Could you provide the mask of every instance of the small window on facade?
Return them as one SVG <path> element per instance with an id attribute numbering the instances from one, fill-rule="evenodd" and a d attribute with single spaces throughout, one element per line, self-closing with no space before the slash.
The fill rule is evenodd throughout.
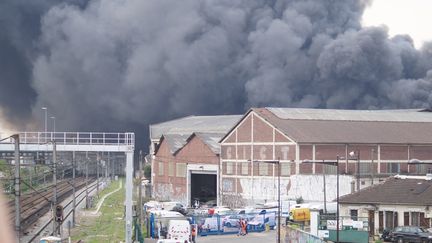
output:
<path id="1" fill-rule="evenodd" d="M 398 163 L 388 163 L 387 166 L 387 172 L 392 174 L 396 174 L 400 173 L 400 164 Z"/>
<path id="2" fill-rule="evenodd" d="M 176 176 L 179 177 L 186 177 L 186 169 L 187 171 L 186 167 L 187 167 L 186 163 L 176 163 Z"/>
<path id="3" fill-rule="evenodd" d="M 232 162 L 226 162 L 226 173 L 229 174 L 233 174 L 234 172 L 234 166 Z"/>
<path id="4" fill-rule="evenodd" d="M 404 212 L 404 225 L 409 225 L 409 212 Z"/>
<path id="5" fill-rule="evenodd" d="M 420 213 L 418 212 L 411 212 L 411 225 L 416 226 L 420 226 Z"/>
<path id="6" fill-rule="evenodd" d="M 350 210 L 350 216 L 352 220 L 357 221 L 358 215 L 358 210 Z"/>
<path id="7" fill-rule="evenodd" d="M 173 177 L 174 177 L 175 173 L 174 172 L 174 162 L 168 162 L 168 176 Z"/>
<path id="8" fill-rule="evenodd" d="M 266 163 L 261 162 L 260 164 L 259 162 L 259 175 L 263 176 L 267 176 L 268 174 L 268 164 Z"/>
<path id="9" fill-rule="evenodd" d="M 249 173 L 249 162 L 243 162 L 241 168 L 242 175 L 248 175 Z"/>
<path id="10" fill-rule="evenodd" d="M 290 163 L 285 162 L 285 163 L 283 162 L 280 164 L 281 168 L 281 176 L 288 176 L 290 175 L 290 171 L 291 167 Z"/>
<path id="11" fill-rule="evenodd" d="M 158 174 L 159 176 L 163 176 L 164 174 L 164 166 L 163 162 L 159 162 L 158 165 Z"/>

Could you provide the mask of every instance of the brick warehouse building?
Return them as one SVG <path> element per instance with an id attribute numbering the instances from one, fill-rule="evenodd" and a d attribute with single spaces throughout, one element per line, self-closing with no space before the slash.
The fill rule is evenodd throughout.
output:
<path id="1" fill-rule="evenodd" d="M 152 143 L 150 149 L 152 156 L 152 180 L 153 196 L 157 199 L 179 201 L 187 205 L 191 205 L 196 198 L 202 202 L 210 200 L 216 200 L 218 195 L 219 175 L 220 148 L 219 141 L 227 132 L 243 116 L 239 115 L 229 115 L 227 116 L 191 116 L 156 124 L 150 126 L 150 137 Z"/>
<path id="2" fill-rule="evenodd" d="M 378 110 L 372 111 L 276 108 L 252 108 L 243 117 L 221 140 L 220 179 L 220 196 L 224 205 L 234 205 L 247 204 L 277 199 L 277 166 L 262 161 L 279 160 L 281 164 L 281 195 L 283 200 L 293 199 L 301 197 L 306 200 L 319 201 L 323 199 L 323 169 L 325 167 L 327 200 L 335 200 L 336 192 L 335 166 L 310 163 L 302 163 L 306 160 L 323 161 L 335 161 L 337 155 L 344 157 L 339 162 L 340 182 L 340 194 L 343 195 L 355 191 L 357 178 L 357 155 L 360 154 L 359 185 L 362 188 L 395 174 L 424 174 L 429 168 L 417 165 L 408 165 L 408 160 L 414 158 L 428 162 L 432 162 L 432 113 L 428 110 Z M 356 158 L 349 156 L 351 150 L 355 152 Z"/>

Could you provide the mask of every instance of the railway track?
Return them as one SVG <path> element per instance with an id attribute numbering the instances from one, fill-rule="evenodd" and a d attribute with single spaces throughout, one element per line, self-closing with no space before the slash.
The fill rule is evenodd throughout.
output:
<path id="1" fill-rule="evenodd" d="M 31 237 L 27 242 L 30 243 L 37 239 L 42 233 L 42 232 L 46 231 L 47 227 L 51 225 L 52 221 L 52 218 L 42 224 L 37 231 L 33 233 Z M 86 193 L 84 189 L 76 195 L 76 205 L 78 205 L 83 202 L 86 198 L 85 196 L 79 197 L 82 195 Z M 94 179 L 91 184 L 89 181 L 88 192 L 90 193 L 95 190 L 96 190 L 97 187 Z M 72 213 L 74 209 L 69 209 L 69 211 L 64 213 L 64 217 L 65 219 L 69 217 Z M 73 199 L 68 202 L 64 202 L 64 208 L 68 208 L 73 203 Z M 48 235 L 52 235 L 52 230 L 48 230 Z M 57 227 L 57 229 L 62 226 L 60 223 Z"/>
<path id="2" fill-rule="evenodd" d="M 22 232 L 26 233 L 26 229 L 38 220 L 42 216 L 46 214 L 51 208 L 51 201 L 53 196 L 53 192 L 54 184 L 47 187 L 36 193 L 30 193 L 22 196 L 20 201 L 21 207 L 21 226 Z M 57 201 L 60 202 L 72 194 L 73 190 L 72 185 L 68 183 L 65 179 L 57 184 Z M 76 190 L 78 190 L 85 186 L 85 178 L 75 178 L 75 186 Z M 13 206 L 14 201 L 10 201 L 8 205 L 10 209 L 10 219 L 13 225 L 15 221 L 15 210 Z M 95 180 L 89 180 L 89 184 Z"/>

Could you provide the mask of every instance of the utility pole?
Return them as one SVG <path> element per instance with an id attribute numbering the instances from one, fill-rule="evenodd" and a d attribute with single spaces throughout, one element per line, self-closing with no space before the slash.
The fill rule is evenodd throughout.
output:
<path id="1" fill-rule="evenodd" d="M 76 201 L 76 197 L 75 192 L 76 194 L 75 181 L 75 170 L 76 164 L 75 151 L 73 151 L 72 156 L 72 174 L 73 194 L 73 201 L 72 218 L 72 226 L 75 227 L 75 217 Z"/>
<path id="2" fill-rule="evenodd" d="M 105 172 L 105 180 L 107 180 L 109 175 L 108 172 L 108 164 L 106 158 L 106 156 L 104 160 Z"/>
<path id="3" fill-rule="evenodd" d="M 138 214 L 139 225 L 141 228 L 142 222 L 142 159 L 143 157 L 142 150 L 140 150 L 139 155 L 139 181 L 138 185 L 139 191 L 139 196 L 138 203 L 139 201 L 138 212 L 137 210 Z"/>
<path id="4" fill-rule="evenodd" d="M 358 171 L 357 180 L 357 191 L 361 190 L 360 189 L 360 150 L 357 150 L 357 166 L 358 170 L 357 173 Z"/>
<path id="5" fill-rule="evenodd" d="M 278 243 L 281 243 L 281 207 L 281 187 L 280 189 L 281 183 L 281 170 L 281 166 L 279 158 L 277 162 L 278 166 L 278 223 L 277 227 L 278 233 L 278 238 L 277 236 Z"/>
<path id="6" fill-rule="evenodd" d="M 97 182 L 97 197 L 99 197 L 99 161 L 100 157 L 99 159 L 99 153 L 96 160 L 96 166 Z"/>
<path id="7" fill-rule="evenodd" d="M 19 152 L 20 154 L 19 145 L 19 134 L 16 134 L 12 136 L 14 138 L 15 146 L 15 152 L 14 156 L 15 162 L 15 230 L 17 241 L 20 242 L 20 233 L 21 229 L 20 220 L 20 157 Z"/>
<path id="8" fill-rule="evenodd" d="M 87 158 L 86 163 L 86 170 L 85 174 L 86 178 L 86 185 L 85 183 L 86 187 L 86 209 L 90 208 L 89 207 L 88 189 L 88 166 L 89 162 Z"/>
<path id="9" fill-rule="evenodd" d="M 113 168 L 110 157 L 110 152 L 108 152 L 108 158 L 109 172 L 109 176 L 112 182 L 113 178 Z"/>
<path id="10" fill-rule="evenodd" d="M 53 182 L 54 186 L 53 193 L 53 209 L 55 209 L 57 204 L 57 171 L 56 152 L 56 142 L 54 141 L 52 141 L 53 151 L 52 155 L 53 157 Z M 57 227 L 55 216 L 55 213 L 53 211 L 53 235 L 57 234 L 56 233 Z"/>
<path id="11" fill-rule="evenodd" d="M 322 165 L 323 171 L 323 186 L 324 202 L 324 214 L 327 214 L 326 199 L 326 173 L 325 168 L 326 170 L 326 165 L 324 164 L 324 160 Z"/>
<path id="12" fill-rule="evenodd" d="M 371 173 L 371 185 L 374 185 L 374 160 L 375 150 L 376 149 L 372 148 L 371 153 L 371 168 L 372 166 Z"/>

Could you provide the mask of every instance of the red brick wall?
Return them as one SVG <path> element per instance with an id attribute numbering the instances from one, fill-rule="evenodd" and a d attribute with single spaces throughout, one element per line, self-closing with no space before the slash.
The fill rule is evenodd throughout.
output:
<path id="1" fill-rule="evenodd" d="M 255 145 L 253 146 L 254 152 L 254 159 L 257 160 L 272 160 L 273 158 L 273 146 L 269 145 Z"/>
<path id="2" fill-rule="evenodd" d="M 236 147 L 233 145 L 221 145 L 221 158 L 224 159 L 236 159 Z"/>
<path id="3" fill-rule="evenodd" d="M 372 157 L 372 155 L 375 160 L 377 159 L 376 152 L 377 150 L 378 152 L 378 146 L 374 145 L 348 145 L 347 150 L 348 153 L 352 151 L 355 151 L 355 153 L 360 152 L 360 159 L 363 160 L 371 160 Z M 372 154 L 372 150 L 373 148 L 375 152 L 373 153 Z M 340 155 L 343 156 L 345 155 Z"/>
<path id="4" fill-rule="evenodd" d="M 225 142 L 229 143 L 233 143 L 236 142 L 236 134 L 237 132 L 238 131 L 234 130 L 231 135 L 228 136 L 225 140 Z"/>
<path id="5" fill-rule="evenodd" d="M 155 160 L 154 167 L 152 172 L 155 173 L 154 179 L 154 183 L 168 183 L 168 162 L 170 161 L 174 161 L 174 157 L 169 150 L 169 148 L 165 139 L 163 139 L 156 154 L 155 155 Z M 164 171 L 163 176 L 159 176 L 159 162 L 162 162 L 164 165 Z"/>
<path id="6" fill-rule="evenodd" d="M 318 160 L 331 160 L 335 161 L 337 155 L 344 157 L 346 153 L 346 149 L 345 145 L 316 145 L 315 148 L 315 159 Z"/>
<path id="7" fill-rule="evenodd" d="M 241 125 L 237 127 L 237 133 L 238 142 L 250 142 L 251 140 L 251 128 L 252 120 L 250 115 L 249 117 L 245 118 Z"/>
<path id="8" fill-rule="evenodd" d="M 187 192 L 187 179 L 185 174 L 184 177 L 177 177 L 176 168 L 176 163 L 195 164 L 208 164 L 219 165 L 219 156 L 212 151 L 199 137 L 194 136 L 185 146 L 174 155 L 172 155 L 166 142 L 166 140 L 163 140 L 155 156 L 155 161 L 153 171 L 155 175 L 153 184 L 157 194 L 158 194 L 157 190 L 160 190 L 159 194 L 162 194 L 167 197 L 172 198 L 183 198 Z M 164 163 L 164 176 L 159 176 L 159 162 Z M 174 170 L 174 176 L 169 176 L 169 162 L 173 162 Z M 166 189 L 168 189 L 171 195 L 167 195 Z"/>
<path id="9" fill-rule="evenodd" d="M 421 160 L 432 160 L 432 146 L 411 146 L 410 149 L 410 156 L 411 158 L 415 158 Z"/>
<path id="10" fill-rule="evenodd" d="M 299 156 L 301 161 L 306 160 L 312 160 L 313 158 L 313 146 L 311 145 L 300 145 L 300 154 Z"/>
<path id="11" fill-rule="evenodd" d="M 398 160 L 407 161 L 408 159 L 408 147 L 406 146 L 394 146 L 382 145 L 380 149 L 380 156 L 381 160 Z"/>
<path id="12" fill-rule="evenodd" d="M 199 137 L 195 136 L 175 155 L 175 161 L 182 162 L 192 164 L 198 164 L 196 163 L 205 164 L 219 164 L 219 156 L 212 151 Z"/>
<path id="13" fill-rule="evenodd" d="M 276 130 L 275 133 L 275 141 L 278 142 L 291 142 L 290 140 L 286 138 L 283 134 Z"/>
<path id="14" fill-rule="evenodd" d="M 296 146 L 294 145 L 276 145 L 275 148 L 275 159 L 284 160 L 295 160 L 296 156 Z"/>
<path id="15" fill-rule="evenodd" d="M 253 127 L 254 135 L 253 133 L 254 139 L 253 137 L 254 142 L 273 142 L 273 128 L 267 124 L 260 118 L 256 116 L 254 116 L 253 123 Z"/>

